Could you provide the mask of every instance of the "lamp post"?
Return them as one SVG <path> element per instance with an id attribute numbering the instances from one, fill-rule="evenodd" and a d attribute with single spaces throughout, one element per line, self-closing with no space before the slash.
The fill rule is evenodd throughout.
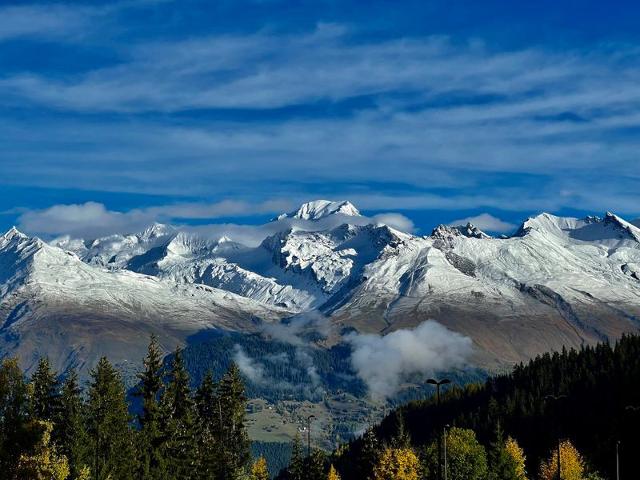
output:
<path id="1" fill-rule="evenodd" d="M 311 421 L 316 418 L 314 415 L 309 415 L 307 418 L 307 455 L 310 459 L 311 453 Z"/>
<path id="2" fill-rule="evenodd" d="M 447 480 L 448 476 L 448 472 L 447 451 L 447 430 L 451 427 L 448 424 L 444 426 L 443 446 L 444 466 L 444 480 Z"/>
<path id="3" fill-rule="evenodd" d="M 560 400 L 566 398 L 566 395 L 546 395 L 545 400 L 555 405 L 556 422 L 557 450 L 558 461 L 557 459 L 557 480 L 561 480 L 561 453 L 560 430 L 559 423 L 560 419 L 560 415 L 558 413 L 559 409 L 558 405 Z"/>
<path id="4" fill-rule="evenodd" d="M 619 455 L 619 451 L 620 441 L 616 441 L 616 480 L 620 480 L 620 470 Z"/>
<path id="5" fill-rule="evenodd" d="M 449 384 L 452 382 L 448 379 L 438 380 L 431 378 L 427 380 L 428 384 L 436 386 L 436 391 L 437 399 L 436 397 L 437 406 L 440 407 L 440 386 L 443 385 Z M 438 480 L 442 480 L 442 432 L 438 427 Z"/>
<path id="6" fill-rule="evenodd" d="M 632 429 L 634 424 L 633 421 L 637 418 L 636 416 L 640 410 L 640 406 L 630 405 L 626 405 L 625 410 L 626 414 L 629 415 L 631 422 L 626 424 L 631 426 Z M 621 442 L 619 439 L 616 443 L 616 480 L 620 480 L 620 464 L 619 449 Z M 625 435 L 622 436 L 626 440 L 628 437 Z"/>

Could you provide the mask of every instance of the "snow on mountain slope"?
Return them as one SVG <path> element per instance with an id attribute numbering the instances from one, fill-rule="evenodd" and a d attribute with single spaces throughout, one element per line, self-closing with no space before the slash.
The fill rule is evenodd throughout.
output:
<path id="1" fill-rule="evenodd" d="M 155 223 L 141 233 L 125 235 L 117 234 L 88 241 L 66 237 L 54 240 L 53 245 L 75 253 L 84 261 L 93 265 L 107 266 L 111 268 L 122 268 L 134 256 L 142 254 L 173 237 L 177 233 L 174 227 L 162 224 Z"/>
<path id="2" fill-rule="evenodd" d="M 340 214 L 348 216 L 360 216 L 360 213 L 354 205 L 347 201 L 341 201 L 318 200 L 302 204 L 297 211 L 292 212 L 278 216 L 278 219 L 290 218 L 308 220 L 319 220 L 333 214 Z"/>
<path id="3" fill-rule="evenodd" d="M 617 337 L 625 331 L 637 330 L 640 325 L 640 284 L 634 276 L 640 261 L 640 244 L 626 224 L 610 215 L 602 219 L 563 219 L 545 214 L 526 221 L 518 236 L 507 239 L 473 238 L 441 228 L 435 230 L 432 237 L 421 238 L 411 237 L 398 248 L 389 248 L 363 271 L 362 280 L 331 314 L 338 324 L 370 331 L 389 331 L 414 325 L 427 318 L 434 318 L 452 329 L 468 335 L 475 340 L 481 362 L 490 364 L 527 358 L 541 351 Z M 588 227 L 589 241 L 578 239 L 585 235 Z"/>
<path id="4" fill-rule="evenodd" d="M 270 226 L 283 229 L 267 237 L 258 247 L 246 247 L 229 239 L 213 240 L 155 225 L 156 233 L 119 236 L 87 242 L 86 250 L 79 249 L 71 239 L 63 245 L 74 251 L 87 263 L 105 265 L 125 276 L 130 271 L 146 274 L 182 289 L 205 285 L 235 293 L 255 303 L 268 310 L 283 307 L 294 313 L 317 310 L 330 317 L 339 330 L 346 327 L 365 332 L 385 332 L 416 325 L 432 317 L 452 329 L 470 336 L 476 344 L 479 364 L 492 365 L 523 360 L 542 351 L 613 338 L 640 326 L 640 229 L 614 214 L 576 219 L 543 214 L 527 219 L 512 238 L 492 238 L 473 225 L 436 227 L 429 237 L 418 237 L 366 220 L 351 203 L 320 200 L 302 205 L 297 211 L 282 215 Z"/>
<path id="5" fill-rule="evenodd" d="M 156 333 L 168 349 L 180 344 L 191 335 L 214 328 L 241 331 L 256 331 L 261 322 L 271 322 L 289 314 L 287 310 L 269 306 L 228 292 L 200 285 L 178 284 L 125 270 L 109 270 L 82 262 L 75 254 L 26 236 L 12 229 L 0 238 L 0 351 L 6 355 L 18 355 L 27 369 L 32 367 L 40 354 L 47 354 L 59 369 L 74 365 L 82 369 L 94 364 L 99 356 L 106 354 L 115 362 L 137 362 L 143 357 L 150 333 Z"/>

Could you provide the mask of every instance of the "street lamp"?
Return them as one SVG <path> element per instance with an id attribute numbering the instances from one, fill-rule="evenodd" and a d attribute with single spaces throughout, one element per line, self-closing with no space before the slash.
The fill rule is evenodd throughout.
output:
<path id="1" fill-rule="evenodd" d="M 616 443 L 616 480 L 620 480 L 620 459 L 619 452 L 621 443 L 619 439 Z M 640 412 L 640 406 L 628 405 L 625 408 L 625 412 L 631 416 Z"/>
<path id="2" fill-rule="evenodd" d="M 311 453 L 311 421 L 316 418 L 315 415 L 309 415 L 307 418 L 307 455 L 310 459 Z"/>
<path id="3" fill-rule="evenodd" d="M 438 380 L 431 378 L 427 380 L 427 384 L 436 386 L 437 402 L 437 406 L 440 407 L 440 386 L 443 385 L 449 384 L 452 382 L 448 379 Z M 438 480 L 442 480 L 442 432 L 438 428 Z"/>
<path id="4" fill-rule="evenodd" d="M 447 480 L 448 476 L 448 472 L 447 451 L 447 430 L 450 429 L 450 425 L 446 424 L 444 427 L 443 445 L 444 445 L 443 451 L 444 457 L 444 480 Z"/>
<path id="5" fill-rule="evenodd" d="M 560 415 L 558 414 L 559 410 L 558 405 L 559 405 L 559 401 L 566 398 L 566 395 L 546 395 L 545 400 L 555 405 L 556 420 L 557 448 L 557 454 L 558 458 L 557 465 L 557 480 L 561 480 L 561 452 L 560 433 L 560 429 L 559 425 L 560 421 Z"/>

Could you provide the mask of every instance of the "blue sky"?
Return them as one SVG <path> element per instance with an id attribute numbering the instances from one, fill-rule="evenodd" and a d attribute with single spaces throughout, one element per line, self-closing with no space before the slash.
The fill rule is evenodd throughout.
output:
<path id="1" fill-rule="evenodd" d="M 640 216 L 640 138 L 640 6 L 637 2 L 555 1 L 520 2 L 506 1 L 257 1 L 124 0 L 112 2 L 1 2 L 0 17 L 0 229 L 16 224 L 31 233 L 55 237 L 70 223 L 77 234 L 126 230 L 134 230 L 154 220 L 178 223 L 259 223 L 304 201 L 317 198 L 348 199 L 369 215 L 398 211 L 412 220 L 419 233 L 428 233 L 434 225 L 478 216 L 488 230 L 508 231 L 527 216 L 542 211 L 573 215 L 614 211 L 629 219 Z"/>

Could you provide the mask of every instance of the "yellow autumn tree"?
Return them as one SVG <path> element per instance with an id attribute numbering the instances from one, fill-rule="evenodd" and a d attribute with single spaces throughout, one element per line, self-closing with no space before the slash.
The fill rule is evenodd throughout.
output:
<path id="1" fill-rule="evenodd" d="M 526 470 L 525 466 L 526 458 L 523 449 L 519 445 L 516 440 L 511 437 L 508 437 L 505 443 L 505 449 L 508 455 L 513 459 L 515 466 L 515 470 L 516 476 L 518 480 L 527 480 Z"/>
<path id="2" fill-rule="evenodd" d="M 77 477 L 77 480 L 91 480 L 91 475 L 90 470 L 88 466 L 83 466 L 80 470 Z"/>
<path id="3" fill-rule="evenodd" d="M 38 436 L 38 440 L 30 454 L 22 454 L 19 459 L 17 470 L 17 478 L 24 480 L 65 480 L 69 476 L 70 471 L 67 459 L 64 455 L 58 455 L 55 449 L 51 444 L 51 434 L 53 427 L 53 423 L 46 421 L 37 420 L 29 423 L 28 428 Z"/>
<path id="4" fill-rule="evenodd" d="M 583 480 L 585 469 L 585 463 L 582 456 L 569 440 L 564 440 L 560 446 L 560 472 L 561 480 Z M 557 480 L 558 456 L 557 449 L 553 449 L 548 460 L 541 463 L 540 470 L 540 480 Z"/>
<path id="5" fill-rule="evenodd" d="M 381 454 L 373 470 L 373 475 L 372 480 L 418 480 L 419 476 L 420 466 L 419 460 L 413 450 L 408 448 L 385 448 Z"/>
<path id="6" fill-rule="evenodd" d="M 331 465 L 329 470 L 327 480 L 340 480 L 340 476 L 337 471 L 333 465 Z"/>
<path id="7" fill-rule="evenodd" d="M 270 480 L 270 475 L 269 475 L 267 463 L 265 458 L 261 456 L 253 463 L 252 468 L 252 480 Z"/>

